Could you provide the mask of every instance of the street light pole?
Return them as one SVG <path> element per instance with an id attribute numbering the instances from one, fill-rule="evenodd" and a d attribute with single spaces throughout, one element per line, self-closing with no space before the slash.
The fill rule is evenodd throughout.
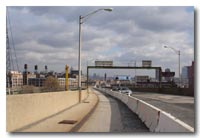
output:
<path id="1" fill-rule="evenodd" d="M 83 16 L 79 16 L 79 50 L 78 65 L 78 69 L 79 73 L 78 78 L 78 82 L 79 96 L 79 103 L 81 100 L 81 33 L 82 35 L 81 31 L 82 17 Z"/>
<path id="2" fill-rule="evenodd" d="M 82 40 L 82 37 L 81 26 L 84 22 L 83 21 L 84 17 L 86 19 L 90 16 L 102 10 L 111 12 L 112 10 L 112 8 L 108 8 L 104 9 L 99 9 L 92 12 L 84 16 L 81 16 L 80 14 L 79 19 L 79 49 L 78 64 L 78 73 L 79 71 L 78 79 L 78 83 L 79 97 L 79 102 L 81 102 L 81 88 L 82 90 L 81 85 L 81 52 L 82 42 L 81 44 Z"/>
<path id="3" fill-rule="evenodd" d="M 180 50 L 176 51 L 178 52 L 179 62 L 178 60 L 179 64 L 179 88 L 181 85 L 181 80 L 180 67 Z"/>
<path id="4" fill-rule="evenodd" d="M 178 67 L 179 81 L 179 88 L 181 84 L 181 80 L 180 67 L 180 50 L 177 50 L 172 47 L 166 46 L 163 47 L 165 48 L 169 48 L 173 50 L 178 56 Z"/>

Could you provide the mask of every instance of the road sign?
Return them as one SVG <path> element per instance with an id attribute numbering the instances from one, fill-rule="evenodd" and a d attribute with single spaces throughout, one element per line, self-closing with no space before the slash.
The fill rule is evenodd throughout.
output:
<path id="1" fill-rule="evenodd" d="M 113 61 L 95 61 L 95 66 L 113 66 Z"/>
<path id="2" fill-rule="evenodd" d="M 152 61 L 150 60 L 142 60 L 142 66 L 145 67 L 151 67 L 151 65 Z"/>

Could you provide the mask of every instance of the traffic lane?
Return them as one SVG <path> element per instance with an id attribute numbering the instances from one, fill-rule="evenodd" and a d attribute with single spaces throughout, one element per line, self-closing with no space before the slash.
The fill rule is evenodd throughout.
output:
<path id="1" fill-rule="evenodd" d="M 194 128 L 195 124 L 195 112 L 194 101 L 194 97 L 182 96 L 172 95 L 162 94 L 152 93 L 138 92 L 134 92 L 131 96 L 135 97 L 144 101 L 166 112 L 171 114 L 173 116 L 184 122 Z"/>
<path id="2" fill-rule="evenodd" d="M 82 126 L 78 131 L 81 132 L 149 132 L 148 128 L 145 125 L 138 117 L 137 115 L 130 110 L 129 110 L 127 106 L 120 101 L 104 93 L 101 93 L 97 91 L 95 91 L 99 98 L 99 103 L 93 113 L 88 119 Z"/>
<path id="3" fill-rule="evenodd" d="M 150 93 L 146 92 L 133 92 L 133 96 L 138 96 L 147 97 L 153 99 L 158 99 L 165 102 L 172 103 L 189 103 L 194 104 L 194 97 L 186 96 L 171 95 L 167 94 Z"/>

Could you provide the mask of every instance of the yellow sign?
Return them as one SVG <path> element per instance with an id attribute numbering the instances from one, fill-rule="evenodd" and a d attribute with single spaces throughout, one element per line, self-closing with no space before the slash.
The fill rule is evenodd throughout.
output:
<path id="1" fill-rule="evenodd" d="M 66 65 L 65 71 L 67 72 L 65 72 L 66 76 L 65 81 L 66 85 L 65 86 L 67 92 L 68 88 L 68 68 L 70 68 Z"/>

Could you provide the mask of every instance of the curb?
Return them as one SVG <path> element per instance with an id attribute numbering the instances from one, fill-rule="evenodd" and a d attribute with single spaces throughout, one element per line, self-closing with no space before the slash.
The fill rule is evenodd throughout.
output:
<path id="1" fill-rule="evenodd" d="M 95 110 L 99 102 L 99 97 L 95 94 L 97 93 L 93 93 L 97 96 L 97 100 L 95 104 L 89 112 L 78 122 L 75 126 L 71 128 L 72 129 L 67 132 L 73 133 L 78 131 L 81 127 L 89 118 Z"/>

